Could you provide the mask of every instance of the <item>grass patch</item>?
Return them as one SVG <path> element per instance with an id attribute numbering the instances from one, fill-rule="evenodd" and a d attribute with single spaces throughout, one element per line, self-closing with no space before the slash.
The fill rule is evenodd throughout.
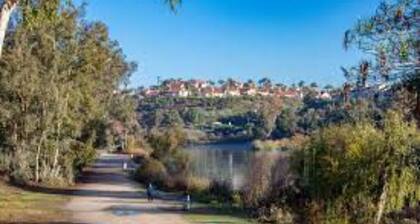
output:
<path id="1" fill-rule="evenodd" d="M 189 212 L 185 213 L 185 218 L 192 223 L 202 223 L 211 224 L 215 223 L 234 224 L 251 224 L 256 222 L 247 217 L 242 208 L 238 205 L 231 202 L 224 202 L 220 201 L 221 198 L 214 195 L 206 194 L 192 196 L 193 201 L 192 208 Z"/>
<path id="2" fill-rule="evenodd" d="M 205 204 L 200 204 L 198 205 L 194 205 L 190 211 L 184 214 L 185 219 L 192 223 L 209 224 L 217 223 L 236 224 L 253 224 L 257 223 L 248 218 L 242 213 L 227 209 L 227 210 L 212 207 Z"/>
<path id="3" fill-rule="evenodd" d="M 192 223 L 197 223 L 204 224 L 202 223 L 209 224 L 217 223 L 234 224 L 250 224 L 255 223 L 243 218 L 238 218 L 227 215 L 215 214 L 186 214 L 185 216 L 186 220 L 187 220 Z"/>
<path id="4" fill-rule="evenodd" d="M 211 224 L 215 223 L 238 224 L 251 224 L 256 222 L 247 217 L 243 209 L 242 209 L 236 205 L 226 202 L 221 202 L 217 200 L 212 200 L 208 202 L 209 198 L 197 198 L 193 196 L 193 202 L 192 207 L 190 211 L 185 213 L 185 218 L 192 223 L 202 223 Z M 194 201 L 207 201 L 203 202 L 194 203 Z"/>
<path id="5" fill-rule="evenodd" d="M 5 222 L 38 222 L 65 221 L 69 214 L 69 213 L 62 209 L 63 205 L 68 201 L 68 198 L 64 196 L 41 193 L 31 192 L 16 188 L 0 182 L 0 223 Z"/>

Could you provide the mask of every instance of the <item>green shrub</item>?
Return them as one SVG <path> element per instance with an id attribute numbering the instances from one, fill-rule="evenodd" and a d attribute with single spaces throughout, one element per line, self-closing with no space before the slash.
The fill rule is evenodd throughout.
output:
<path id="1" fill-rule="evenodd" d="M 143 155 L 147 154 L 152 150 L 148 143 L 143 140 L 142 137 L 135 135 L 130 135 L 128 136 L 127 137 L 127 146 L 124 150 L 124 153 L 136 155 Z"/>
<path id="2" fill-rule="evenodd" d="M 72 166 L 77 174 L 81 172 L 84 167 L 90 165 L 95 161 L 97 154 L 96 155 L 96 150 L 93 145 L 91 141 L 87 142 L 89 143 L 75 142 L 75 143 L 71 145 L 71 152 L 70 156 L 72 161 Z"/>
<path id="3" fill-rule="evenodd" d="M 165 182 L 166 182 L 168 177 L 167 172 L 165 166 L 161 162 L 153 158 L 143 159 L 142 163 L 137 170 L 135 174 L 136 179 L 146 184 L 151 183 L 152 183 L 159 186 L 165 186 Z"/>
<path id="4" fill-rule="evenodd" d="M 231 196 L 231 200 L 233 205 L 238 207 L 242 207 L 243 205 L 243 200 L 241 194 L 238 192 L 233 192 Z"/>
<path id="5" fill-rule="evenodd" d="M 231 196 L 233 192 L 233 191 L 232 187 L 230 183 L 226 181 L 220 181 L 212 180 L 209 187 L 209 193 L 216 198 L 216 200 L 222 201 L 223 202 L 227 202 L 231 201 Z"/>
<path id="6" fill-rule="evenodd" d="M 200 193 L 208 191 L 210 186 L 210 181 L 206 178 L 196 177 L 192 177 L 192 176 L 187 178 L 187 188 L 188 192 L 195 193 Z"/>
<path id="7" fill-rule="evenodd" d="M 178 126 L 173 128 L 169 129 L 163 133 L 151 133 L 148 137 L 148 142 L 154 151 L 151 153 L 151 157 L 162 161 L 165 157 L 170 156 L 178 151 L 179 147 L 183 145 L 186 141 L 186 137 L 184 132 Z"/>
<path id="8" fill-rule="evenodd" d="M 24 185 L 30 182 L 33 178 L 33 170 L 32 172 L 30 161 L 31 161 L 29 152 L 24 151 L 18 151 L 20 152 L 14 154 L 11 161 L 11 171 L 10 177 L 12 182 L 20 185 Z"/>
<path id="9" fill-rule="evenodd" d="M 291 212 L 281 207 L 279 207 L 273 204 L 272 203 L 270 207 L 262 207 L 257 209 L 258 218 L 257 218 L 260 223 L 267 223 L 286 224 L 292 224 L 297 223 L 293 220 L 295 220 L 295 218 Z"/>
<path id="10" fill-rule="evenodd" d="M 11 163 L 12 162 L 10 154 L 3 152 L 1 152 L 0 155 L 0 175 L 5 174 L 7 174 L 10 170 L 9 171 Z"/>

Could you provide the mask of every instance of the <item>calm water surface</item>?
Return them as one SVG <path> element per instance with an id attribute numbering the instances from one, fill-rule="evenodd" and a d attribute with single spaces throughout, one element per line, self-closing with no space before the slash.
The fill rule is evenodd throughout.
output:
<path id="1" fill-rule="evenodd" d="M 186 148 L 192 159 L 192 170 L 193 174 L 199 177 L 205 177 L 211 179 L 230 182 L 235 189 L 239 189 L 243 185 L 245 176 L 248 169 L 249 162 L 254 153 L 251 149 L 251 142 L 246 142 L 244 143 L 222 143 L 214 144 L 194 145 L 190 145 Z"/>

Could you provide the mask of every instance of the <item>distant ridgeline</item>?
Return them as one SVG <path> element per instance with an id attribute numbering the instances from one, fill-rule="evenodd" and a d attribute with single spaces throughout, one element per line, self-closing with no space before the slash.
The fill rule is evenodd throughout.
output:
<path id="1" fill-rule="evenodd" d="M 196 142 L 219 141 L 237 141 L 286 137 L 298 133 L 306 134 L 325 124 L 349 118 L 349 105 L 360 104 L 361 100 L 385 107 L 383 103 L 392 96 L 390 86 L 380 85 L 361 88 L 334 88 L 330 86 L 321 89 L 314 83 L 307 86 L 302 82 L 297 85 L 288 86 L 281 84 L 273 84 L 269 79 L 263 79 L 256 84 L 252 81 L 242 83 L 234 80 L 220 81 L 216 84 L 210 81 L 196 80 L 183 81 L 171 79 L 163 81 L 160 85 L 138 90 L 136 97 L 139 103 L 138 110 L 140 125 L 146 130 L 150 130 L 175 126 L 183 126 L 188 133 L 190 141 Z"/>

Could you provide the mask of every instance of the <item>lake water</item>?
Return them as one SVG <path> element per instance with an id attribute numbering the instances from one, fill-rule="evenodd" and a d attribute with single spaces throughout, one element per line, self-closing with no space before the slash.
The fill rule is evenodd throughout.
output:
<path id="1" fill-rule="evenodd" d="M 254 153 L 251 149 L 251 142 L 246 142 L 244 143 L 221 143 L 215 144 L 191 145 L 186 148 L 190 155 L 192 160 L 192 173 L 199 177 L 204 177 L 215 180 L 222 181 L 227 181 L 232 184 L 234 189 L 239 189 L 243 184 L 248 168 L 249 163 Z"/>

